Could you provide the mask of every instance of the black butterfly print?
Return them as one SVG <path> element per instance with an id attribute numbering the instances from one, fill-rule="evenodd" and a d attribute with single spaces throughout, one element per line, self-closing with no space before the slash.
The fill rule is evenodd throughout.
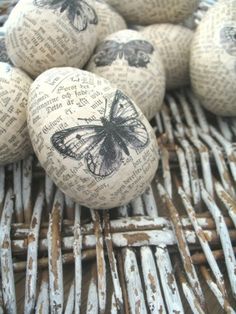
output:
<path id="1" fill-rule="evenodd" d="M 66 10 L 68 18 L 71 24 L 76 30 L 81 31 L 86 30 L 88 24 L 92 24 L 96 25 L 98 22 L 98 18 L 96 12 L 93 7 L 89 5 L 86 1 L 87 0 L 34 0 L 34 3 L 39 7 L 45 7 L 50 9 L 59 10 L 60 13 L 62 13 Z"/>
<path id="2" fill-rule="evenodd" d="M 221 29 L 220 34 L 221 43 L 228 54 L 233 55 L 231 56 L 236 56 L 236 26 L 226 26 Z"/>
<path id="3" fill-rule="evenodd" d="M 112 174 L 119 169 L 124 159 L 124 155 L 130 156 L 130 149 L 138 151 L 142 150 L 147 146 L 149 139 L 147 131 L 143 123 L 137 119 L 138 114 L 133 104 L 128 97 L 124 95 L 121 91 L 117 90 L 111 106 L 110 112 L 108 117 L 102 117 L 98 120 L 95 120 L 92 125 L 83 125 L 70 128 L 57 132 L 51 137 L 51 141 L 56 150 L 65 157 L 69 157 L 78 160 L 85 158 L 89 171 L 95 176 L 106 177 Z M 87 120 L 81 119 L 85 122 Z"/>
<path id="4" fill-rule="evenodd" d="M 119 43 L 113 40 L 109 40 L 101 43 L 96 50 L 96 52 L 93 60 L 98 67 L 102 66 L 106 66 L 110 65 L 119 57 L 120 59 L 123 58 L 128 62 L 129 66 L 136 67 L 146 67 L 150 61 L 150 55 L 154 52 L 154 47 L 148 42 L 144 40 L 133 40 L 126 43 Z"/>

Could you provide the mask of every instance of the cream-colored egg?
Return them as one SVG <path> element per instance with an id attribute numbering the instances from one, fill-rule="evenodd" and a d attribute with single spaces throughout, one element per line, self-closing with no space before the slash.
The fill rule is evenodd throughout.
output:
<path id="1" fill-rule="evenodd" d="M 110 82 L 94 74 L 74 68 L 53 68 L 40 75 L 32 85 L 29 96 L 28 117 L 28 126 L 33 146 L 40 162 L 50 177 L 63 192 L 82 205 L 93 208 L 111 208 L 125 204 L 142 193 L 154 177 L 158 163 L 158 154 L 157 143 L 153 129 L 138 108 L 123 92 L 112 86 Z"/>
<path id="2" fill-rule="evenodd" d="M 136 31 L 130 30 L 122 30 L 107 37 L 97 48 L 87 67 L 87 70 L 97 74 L 109 80 L 116 86 L 125 92 L 139 107 L 147 118 L 149 121 L 160 109 L 163 101 L 165 89 L 165 79 L 164 68 L 161 59 L 157 50 L 148 40 L 144 35 Z"/>
<path id="3" fill-rule="evenodd" d="M 6 44 L 9 56 L 13 63 L 24 70 L 32 76 L 35 77 L 47 69 L 57 66 L 72 66 L 82 68 L 90 57 L 96 44 L 98 27 L 98 19 L 93 0 L 79 1 L 53 1 L 31 0 L 20 0 L 9 16 L 6 27 Z"/>
<path id="4" fill-rule="evenodd" d="M 169 24 L 156 24 L 147 27 L 143 29 L 142 34 L 144 34 L 159 52 L 162 59 L 165 70 L 166 76 L 166 86 L 168 90 L 184 86 L 189 84 L 190 80 L 189 72 L 190 50 L 192 38 L 194 33 L 189 29 L 185 27 L 179 25 Z"/>
<path id="5" fill-rule="evenodd" d="M 94 7 L 96 11 L 99 20 L 98 29 L 98 43 L 100 42 L 106 37 L 111 34 L 123 29 L 127 29 L 127 26 L 125 21 L 121 15 L 115 11 L 113 7 L 109 6 L 108 4 L 101 0 L 96 0 L 95 3 Z"/>
<path id="6" fill-rule="evenodd" d="M 144 25 L 148 25 L 156 23 L 177 23 L 182 21 L 192 14 L 197 7 L 199 0 L 151 0 L 147 1 L 141 0 L 106 0 L 106 2 L 113 6 L 128 21 L 132 23 L 136 23 Z"/>
<path id="7" fill-rule="evenodd" d="M 225 116 L 236 115 L 236 29 L 236 0 L 229 0 L 227 1 L 222 1 L 214 6 L 206 15 L 204 19 L 199 26 L 194 37 L 191 49 L 191 61 L 190 65 L 191 83 L 194 91 L 201 101 L 205 108 L 216 114 Z"/>
<path id="8" fill-rule="evenodd" d="M 29 89 L 32 81 L 24 72 L 6 63 L 0 62 L 0 165 L 7 164 L 22 159 L 29 154 L 32 150 L 30 139 L 28 134 L 26 118 L 26 109 Z"/>

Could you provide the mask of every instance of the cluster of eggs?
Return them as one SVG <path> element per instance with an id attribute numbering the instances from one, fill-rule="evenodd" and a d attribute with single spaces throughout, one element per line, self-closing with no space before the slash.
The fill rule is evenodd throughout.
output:
<path id="1" fill-rule="evenodd" d="M 199 0 L 152 0 L 147 2 L 140 0 L 20 0 L 11 13 L 4 27 L 6 34 L 0 34 L 0 38 L 7 50 L 5 57 L 0 53 L 0 119 L 4 127 L 0 126 L 0 164 L 6 164 L 23 158 L 34 150 L 41 164 L 47 173 L 62 191 L 80 204 L 93 208 L 112 208 L 125 204 L 142 193 L 155 175 L 159 160 L 157 141 L 153 130 L 149 122 L 161 108 L 166 90 L 182 87 L 192 82 L 193 89 L 206 107 L 213 111 L 217 96 L 213 100 L 207 92 L 209 86 L 214 85 L 207 78 L 214 80 L 220 75 L 220 67 L 224 67 L 225 85 L 217 90 L 222 94 L 215 106 L 218 113 L 235 114 L 236 109 L 226 109 L 222 99 L 229 104 L 235 101 L 235 86 L 231 85 L 231 95 L 227 91 L 227 82 L 235 77 L 236 70 L 234 37 L 236 19 L 235 6 L 236 0 L 229 0 L 231 7 L 227 9 L 223 0 L 212 10 L 199 27 L 196 33 L 179 24 L 196 10 Z M 211 78 L 212 68 L 207 59 L 214 53 L 218 55 L 210 58 L 213 68 L 218 61 L 218 74 Z M 212 44 L 206 44 L 209 36 Z M 228 37 L 232 38 L 232 45 Z"/>

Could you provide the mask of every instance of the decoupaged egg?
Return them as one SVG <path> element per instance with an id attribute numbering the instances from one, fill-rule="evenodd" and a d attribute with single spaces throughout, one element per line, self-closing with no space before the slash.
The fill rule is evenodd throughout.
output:
<path id="1" fill-rule="evenodd" d="M 47 69 L 57 66 L 74 66 L 79 68 L 83 67 L 90 57 L 96 44 L 98 27 L 98 19 L 97 14 L 94 8 L 94 0 L 71 1 L 65 0 L 52 1 L 48 0 L 20 0 L 9 16 L 6 27 L 6 45 L 10 59 L 16 66 L 21 68 L 34 77 L 35 77 Z"/>
<path id="2" fill-rule="evenodd" d="M 88 72 L 73 68 L 54 68 L 43 73 L 32 84 L 29 95 L 28 118 L 28 125 L 33 147 L 40 162 L 49 176 L 63 192 L 79 203 L 91 208 L 111 208 L 125 204 L 142 193 L 154 177 L 158 163 L 158 155 L 157 142 L 152 128 L 139 109 L 122 91 L 111 85 L 109 81 Z"/>
<path id="3" fill-rule="evenodd" d="M 166 86 L 168 90 L 184 86 L 190 83 L 189 69 L 190 53 L 191 42 L 194 34 L 191 30 L 185 27 L 180 25 L 168 24 L 154 24 L 143 29 L 142 32 L 149 40 L 159 52 L 162 59 L 165 70 L 166 76 Z"/>
<path id="4" fill-rule="evenodd" d="M 95 3 L 94 7 L 96 11 L 99 20 L 98 29 L 98 43 L 102 41 L 104 38 L 113 33 L 123 29 L 126 29 L 127 27 L 126 23 L 122 16 L 114 10 L 114 8 L 110 6 L 105 2 L 101 0 L 96 0 Z"/>
<path id="5" fill-rule="evenodd" d="M 32 147 L 28 133 L 26 117 L 26 109 L 29 89 L 32 81 L 24 72 L 6 63 L 0 62 L 0 165 L 11 163 L 24 158 L 32 151 Z"/>
<path id="6" fill-rule="evenodd" d="M 151 0 L 147 1 L 141 0 L 106 0 L 106 2 L 113 6 L 128 22 L 140 24 L 144 25 L 148 25 L 156 23 L 177 23 L 182 21 L 192 14 L 197 7 L 199 0 Z"/>
<path id="7" fill-rule="evenodd" d="M 97 74 L 109 80 L 116 86 L 125 92 L 139 107 L 147 118 L 149 121 L 160 109 L 163 101 L 165 89 L 165 77 L 164 68 L 161 59 L 157 50 L 149 40 L 139 32 L 131 30 L 123 30 L 109 36 L 99 45 L 87 66 L 87 70 Z"/>
<path id="8" fill-rule="evenodd" d="M 214 6 L 206 15 L 204 19 L 200 24 L 195 34 L 191 48 L 191 58 L 190 67 L 191 81 L 193 89 L 205 108 L 216 114 L 225 116 L 236 115 L 236 29 L 236 0 L 230 0 L 226 1 L 222 1 Z"/>

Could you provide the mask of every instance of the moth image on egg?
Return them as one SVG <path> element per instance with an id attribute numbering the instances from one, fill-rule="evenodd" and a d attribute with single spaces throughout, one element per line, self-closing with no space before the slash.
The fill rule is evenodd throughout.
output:
<path id="1" fill-rule="evenodd" d="M 124 58 L 128 62 L 129 66 L 134 67 L 147 67 L 150 61 L 150 57 L 153 53 L 154 49 L 152 45 L 148 42 L 144 40 L 132 40 L 126 43 L 121 43 L 111 40 L 107 40 L 100 44 L 97 49 L 94 58 L 95 65 L 99 67 L 111 65 L 115 60 Z"/>
<path id="2" fill-rule="evenodd" d="M 221 43 L 226 52 L 230 55 L 236 57 L 236 26 L 224 26 L 220 31 L 220 35 Z"/>
<path id="3" fill-rule="evenodd" d="M 111 105 L 110 113 L 106 117 L 106 109 L 107 99 L 105 106 L 105 115 L 98 120 L 94 120 L 92 125 L 86 125 L 86 119 L 78 119 L 84 121 L 84 125 L 77 126 L 56 132 L 51 138 L 51 142 L 54 147 L 64 158 L 68 157 L 77 160 L 85 159 L 88 169 L 93 175 L 101 177 L 106 177 L 118 171 L 124 159 L 124 155 L 130 156 L 130 149 L 137 151 L 142 151 L 148 145 L 149 141 L 148 133 L 143 123 L 138 118 L 138 113 L 133 104 L 128 97 L 124 95 L 121 91 L 117 90 Z"/>
<path id="4" fill-rule="evenodd" d="M 79 31 L 83 31 L 87 29 L 88 24 L 94 24 L 94 25 L 98 24 L 98 18 L 96 13 L 92 6 L 89 5 L 86 1 L 87 0 L 34 0 L 35 5 L 39 7 L 44 7 L 50 9 L 57 10 L 61 13 L 65 12 L 66 10 L 67 14 L 69 20 L 71 24 L 75 29 Z"/>

